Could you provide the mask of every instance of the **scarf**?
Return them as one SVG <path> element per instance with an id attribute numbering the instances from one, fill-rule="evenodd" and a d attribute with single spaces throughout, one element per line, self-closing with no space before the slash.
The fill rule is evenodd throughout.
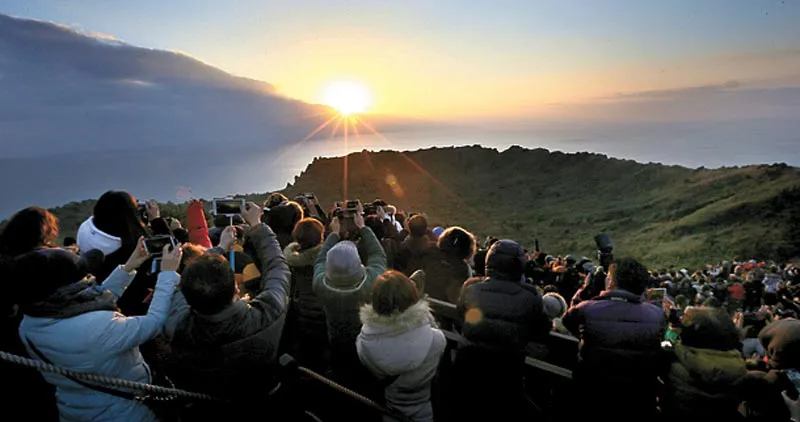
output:
<path id="1" fill-rule="evenodd" d="M 64 319 L 94 311 L 117 311 L 116 298 L 110 291 L 97 284 L 95 280 L 85 280 L 84 280 L 61 287 L 44 300 L 21 305 L 21 309 L 24 314 L 34 317 Z"/>

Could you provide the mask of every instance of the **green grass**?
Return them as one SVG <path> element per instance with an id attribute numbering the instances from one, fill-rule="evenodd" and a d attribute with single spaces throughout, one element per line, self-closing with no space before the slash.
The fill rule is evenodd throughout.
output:
<path id="1" fill-rule="evenodd" d="M 800 256 L 800 169 L 784 165 L 758 166 L 712 170 L 639 163 L 586 153 L 570 154 L 513 147 L 503 152 L 474 146 L 458 148 L 436 148 L 405 153 L 386 151 L 348 155 L 349 173 L 347 199 L 371 200 L 380 197 L 407 211 L 426 212 L 433 225 L 461 225 L 482 238 L 488 235 L 514 239 L 531 248 L 537 236 L 546 252 L 593 256 L 593 235 L 607 231 L 615 241 L 615 254 L 637 257 L 649 265 L 663 267 L 674 265 L 691 267 L 734 257 L 788 260 Z M 284 192 L 289 196 L 313 191 L 326 205 L 343 198 L 343 158 L 322 158 L 314 161 Z M 91 213 L 92 201 L 66 204 L 53 210 L 61 220 L 63 235 L 73 235 L 77 225 Z M 161 207 L 164 215 L 182 217 L 186 205 L 168 203 Z M 245 195 L 250 200 L 263 201 L 266 194 Z"/>

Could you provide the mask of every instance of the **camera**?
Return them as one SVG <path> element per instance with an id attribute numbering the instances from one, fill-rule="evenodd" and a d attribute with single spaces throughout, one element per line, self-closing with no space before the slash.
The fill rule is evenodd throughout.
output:
<path id="1" fill-rule="evenodd" d="M 336 202 L 335 207 L 334 216 L 338 218 L 350 218 L 354 217 L 358 210 L 361 205 L 360 200 L 349 200 L 342 202 Z"/>
<path id="2" fill-rule="evenodd" d="M 305 214 L 303 215 L 315 218 L 319 220 L 324 220 L 323 215 L 324 212 L 319 207 L 319 201 L 314 193 L 305 193 L 295 196 L 294 201 L 301 205 Z M 269 211 L 267 208 L 265 211 Z"/>
<path id="3" fill-rule="evenodd" d="M 245 199 L 236 199 L 228 197 L 229 198 L 216 198 L 212 200 L 213 206 L 213 213 L 218 216 L 233 216 L 241 214 L 241 210 L 245 203 Z"/>
<path id="4" fill-rule="evenodd" d="M 613 256 L 613 244 L 611 240 L 610 236 L 604 233 L 600 233 L 594 237 L 595 242 L 597 247 L 597 252 L 598 260 L 600 264 L 603 268 L 607 270 L 610 266 L 614 259 Z"/>
<path id="5" fill-rule="evenodd" d="M 139 219 L 144 223 L 147 224 L 149 221 L 149 216 L 147 210 L 147 203 L 143 201 L 138 201 L 137 206 L 137 210 Z"/>
<path id="6" fill-rule="evenodd" d="M 355 240 L 358 236 L 358 228 L 355 224 L 355 218 L 361 206 L 361 202 L 358 200 L 349 200 L 342 202 L 336 202 L 335 205 L 334 216 L 341 221 L 339 235 L 344 239 Z"/>
<path id="7" fill-rule="evenodd" d="M 147 254 L 155 258 L 161 257 L 163 254 L 163 250 L 165 246 L 170 245 L 173 247 L 177 247 L 177 240 L 173 236 L 165 235 L 159 235 L 144 239 L 143 244 L 145 250 Z"/>
<path id="8" fill-rule="evenodd" d="M 380 199 L 377 199 L 372 202 L 364 205 L 363 216 L 376 215 L 378 211 L 378 207 L 386 207 L 388 204 L 384 201 Z"/>

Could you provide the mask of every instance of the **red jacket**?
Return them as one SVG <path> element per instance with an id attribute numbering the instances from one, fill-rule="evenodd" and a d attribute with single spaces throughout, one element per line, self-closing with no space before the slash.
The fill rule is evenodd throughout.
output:
<path id="1" fill-rule="evenodd" d="M 196 200 L 191 202 L 187 210 L 187 228 L 190 242 L 210 249 L 213 246 L 210 239 L 207 222 L 204 214 L 202 201 Z"/>

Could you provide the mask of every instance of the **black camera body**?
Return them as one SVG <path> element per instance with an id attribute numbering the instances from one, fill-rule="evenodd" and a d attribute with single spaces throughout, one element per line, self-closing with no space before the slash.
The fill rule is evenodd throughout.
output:
<path id="1" fill-rule="evenodd" d="M 614 259 L 613 252 L 613 244 L 611 240 L 610 236 L 604 233 L 600 233 L 594 237 L 595 242 L 597 247 L 597 255 L 600 266 L 607 270 L 610 266 Z"/>
<path id="2" fill-rule="evenodd" d="M 340 230 L 339 234 L 342 239 L 350 240 L 354 241 L 358 238 L 359 232 L 358 228 L 355 224 L 355 217 L 361 207 L 361 201 L 357 199 L 355 200 L 347 200 L 343 202 L 336 202 L 333 214 L 334 217 L 340 220 Z"/>
<path id="3" fill-rule="evenodd" d="M 386 207 L 388 204 L 384 201 L 380 199 L 377 199 L 372 202 L 364 205 L 363 211 L 363 215 L 366 216 L 373 215 L 377 215 L 378 207 Z"/>
<path id="4" fill-rule="evenodd" d="M 355 200 L 347 200 L 343 202 L 336 202 L 335 205 L 334 216 L 338 218 L 351 218 L 355 216 L 359 209 L 361 205 L 361 201 L 357 199 Z"/>
<path id="5" fill-rule="evenodd" d="M 137 204 L 137 210 L 139 219 L 145 224 L 148 224 L 149 220 L 149 216 L 147 210 L 147 206 L 146 202 L 140 201 Z"/>

